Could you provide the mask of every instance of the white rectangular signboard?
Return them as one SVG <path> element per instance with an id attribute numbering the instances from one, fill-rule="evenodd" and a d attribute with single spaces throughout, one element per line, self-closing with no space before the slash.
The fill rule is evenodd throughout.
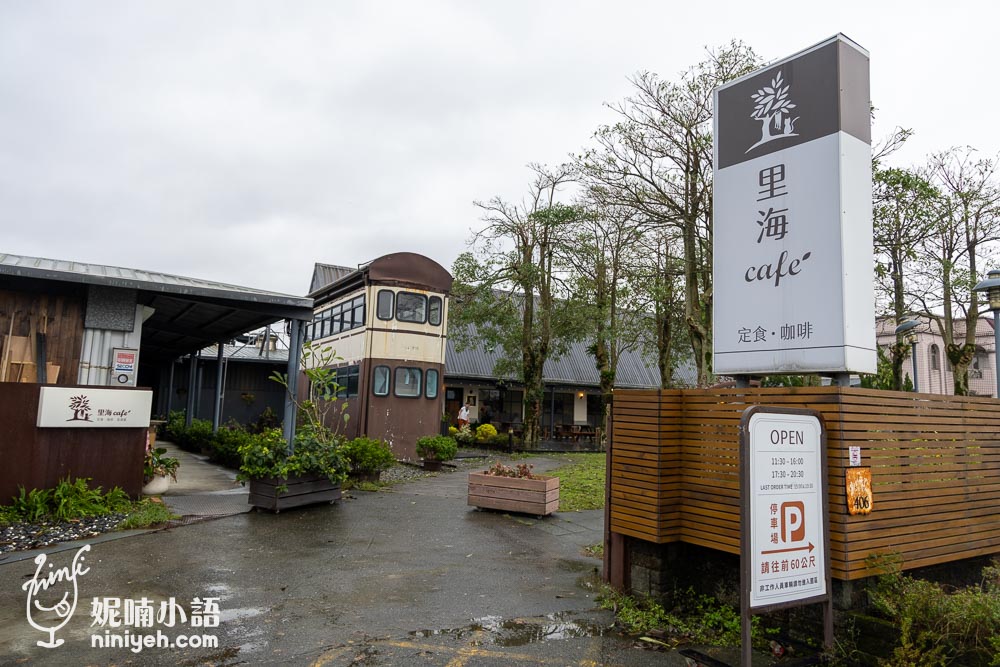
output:
<path id="1" fill-rule="evenodd" d="M 836 372 L 872 372 L 876 371 L 871 200 L 871 145 L 868 53 L 842 35 L 715 89 L 713 290 L 714 294 L 714 373 L 721 374 Z"/>
<path id="2" fill-rule="evenodd" d="M 816 415 L 756 408 L 750 408 L 748 419 L 744 417 L 746 442 L 744 456 L 747 469 L 743 478 L 747 485 L 744 533 L 744 555 L 749 574 L 748 589 L 750 609 L 765 607 L 816 598 L 827 594 L 826 500 L 824 491 L 823 426 Z"/>
<path id="3" fill-rule="evenodd" d="M 42 386 L 40 391 L 37 427 L 79 428 L 148 428 L 151 414 L 152 392 L 148 390 L 124 390 L 83 387 L 56 387 Z"/>

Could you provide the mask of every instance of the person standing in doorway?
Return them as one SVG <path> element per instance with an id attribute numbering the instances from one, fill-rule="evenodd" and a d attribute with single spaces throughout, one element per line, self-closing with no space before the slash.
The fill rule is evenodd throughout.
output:
<path id="1" fill-rule="evenodd" d="M 460 408 L 457 419 L 457 424 L 459 429 L 469 424 L 469 408 L 467 404 L 465 404 Z"/>

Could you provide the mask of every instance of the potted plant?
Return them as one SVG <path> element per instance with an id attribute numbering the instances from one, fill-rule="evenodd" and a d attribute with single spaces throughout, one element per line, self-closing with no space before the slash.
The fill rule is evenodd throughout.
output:
<path id="1" fill-rule="evenodd" d="M 423 466 L 426 470 L 435 471 L 440 470 L 443 462 L 455 458 L 457 451 L 457 444 L 453 438 L 446 436 L 425 436 L 418 439 L 416 445 L 416 452 L 423 460 Z"/>
<path id="2" fill-rule="evenodd" d="M 145 495 L 156 495 L 164 493 L 168 489 L 171 478 L 176 482 L 176 472 L 180 464 L 179 458 L 165 456 L 167 449 L 160 447 L 155 449 L 149 441 L 146 447 L 144 462 L 143 477 L 144 486 L 141 492 Z"/>
<path id="3" fill-rule="evenodd" d="M 336 382 L 336 370 L 330 366 L 339 359 L 331 348 L 324 348 L 307 342 L 303 348 L 301 365 L 307 380 L 308 394 L 303 401 L 290 391 L 287 375 L 275 373 L 270 378 L 284 386 L 296 408 L 301 421 L 292 442 L 288 443 L 279 429 L 267 429 L 239 446 L 240 470 L 237 478 L 250 487 L 249 504 L 277 512 L 283 509 L 320 502 L 333 502 L 341 497 L 340 484 L 346 477 L 348 467 L 342 451 L 344 439 L 337 430 L 348 418 L 346 401 L 338 401 L 336 395 L 342 388 Z"/>
<path id="4" fill-rule="evenodd" d="M 280 429 L 269 429 L 248 439 L 239 449 L 241 464 L 237 479 L 245 484 L 249 484 L 249 503 L 257 507 L 274 511 L 321 502 L 332 502 L 341 498 L 340 484 L 346 478 L 347 464 L 340 450 L 340 441 L 328 439 L 325 434 L 317 434 L 309 426 L 297 431 L 293 447 L 289 447 Z"/>
<path id="5" fill-rule="evenodd" d="M 483 509 L 492 509 L 545 516 L 558 510 L 559 502 L 559 477 L 533 474 L 531 465 L 523 464 L 512 467 L 496 462 L 489 470 L 469 474 L 468 504 Z"/>
<path id="6" fill-rule="evenodd" d="M 342 451 L 348 466 L 348 477 L 355 481 L 374 482 L 378 481 L 382 470 L 389 469 L 395 462 L 395 456 L 387 443 L 381 440 L 364 437 L 358 437 L 348 442 L 343 446 Z"/>

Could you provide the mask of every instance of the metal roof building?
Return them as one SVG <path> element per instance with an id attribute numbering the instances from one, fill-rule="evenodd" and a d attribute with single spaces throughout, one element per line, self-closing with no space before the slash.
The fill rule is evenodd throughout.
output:
<path id="1" fill-rule="evenodd" d="M 578 341 L 573 343 L 567 353 L 557 358 L 548 358 L 543 369 L 544 383 L 548 385 L 561 385 L 577 387 L 596 387 L 600 385 L 599 374 L 592 355 L 586 350 L 590 342 Z M 515 380 L 514 376 L 498 377 L 492 372 L 500 355 L 479 345 L 473 345 L 461 350 L 456 349 L 454 331 L 450 329 L 445 364 L 445 377 L 450 380 L 459 378 L 476 381 Z M 660 384 L 660 375 L 654 358 L 637 351 L 627 351 L 619 357 L 615 386 L 626 388 L 658 388 Z M 690 368 L 680 368 L 682 381 L 695 381 Z"/>
<path id="2" fill-rule="evenodd" d="M 0 253 L 0 288 L 14 290 L 29 289 L 40 281 L 60 284 L 85 296 L 91 309 L 125 301 L 154 309 L 152 313 L 142 324 L 142 363 L 165 362 L 199 350 L 206 346 L 283 319 L 309 320 L 312 316 L 312 299 L 218 282 L 137 269 Z"/>

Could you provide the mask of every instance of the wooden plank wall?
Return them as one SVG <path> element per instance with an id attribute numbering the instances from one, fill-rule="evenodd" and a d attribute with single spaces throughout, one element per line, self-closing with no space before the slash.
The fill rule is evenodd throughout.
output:
<path id="1" fill-rule="evenodd" d="M 680 407 L 680 390 L 650 391 L 628 390 L 615 393 L 612 428 L 611 525 L 613 531 L 657 543 L 671 541 L 670 537 L 679 535 L 681 524 L 681 502 L 678 471 L 680 462 L 678 420 L 664 424 L 665 414 L 673 403 Z"/>
<path id="2" fill-rule="evenodd" d="M 739 550 L 739 471 L 738 426 L 744 408 L 753 405 L 811 408 L 820 412 L 827 427 L 832 570 L 837 579 L 857 579 L 868 575 L 864 560 L 872 552 L 898 552 L 903 558 L 906 569 L 1000 552 L 1000 401 L 982 397 L 957 397 L 832 387 L 779 389 L 676 390 L 656 392 L 616 391 L 612 434 L 611 527 L 614 532 L 657 543 L 683 541 L 737 554 Z M 848 515 L 844 479 L 851 445 L 862 447 L 862 464 L 872 466 L 875 511 L 865 517 Z"/>
<path id="3" fill-rule="evenodd" d="M 64 386 L 76 385 L 83 339 L 83 324 L 84 302 L 82 297 L 70 294 L 13 291 L 0 289 L 0 343 L 5 343 L 9 332 L 14 336 L 28 337 L 31 332 L 45 332 L 46 344 L 46 360 L 60 367 L 56 384 Z"/>
<path id="4" fill-rule="evenodd" d="M 62 478 L 89 477 L 91 489 L 99 485 L 106 491 L 118 485 L 133 498 L 141 494 L 143 462 L 148 428 L 36 428 L 40 385 L 23 383 L 0 383 L 0 462 L 0 504 L 9 504 L 21 485 L 27 489 L 55 487 Z M 131 389 L 114 389 L 118 391 L 135 391 Z"/>

